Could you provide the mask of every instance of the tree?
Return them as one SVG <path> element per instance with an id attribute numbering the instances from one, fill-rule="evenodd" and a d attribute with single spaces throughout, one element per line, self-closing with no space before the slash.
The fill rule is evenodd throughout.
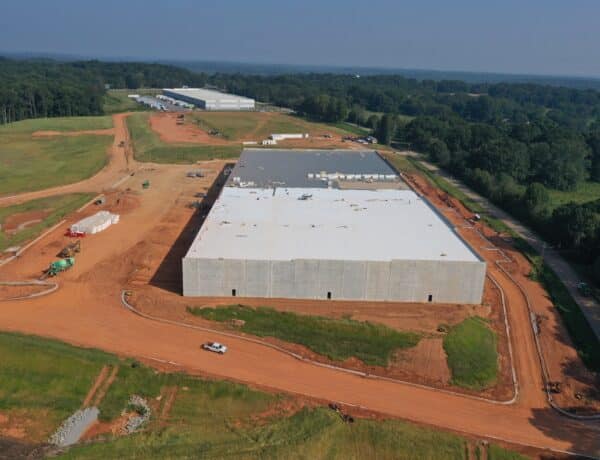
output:
<path id="1" fill-rule="evenodd" d="M 543 220 L 549 217 L 550 211 L 549 213 L 550 195 L 544 185 L 536 182 L 529 184 L 526 190 L 523 199 L 527 211 L 534 219 Z"/>
<path id="2" fill-rule="evenodd" d="M 395 131 L 393 123 L 393 118 L 391 114 L 386 113 L 380 119 L 375 133 L 375 137 L 377 137 L 379 143 L 382 144 L 389 145 L 392 139 L 392 135 Z"/>

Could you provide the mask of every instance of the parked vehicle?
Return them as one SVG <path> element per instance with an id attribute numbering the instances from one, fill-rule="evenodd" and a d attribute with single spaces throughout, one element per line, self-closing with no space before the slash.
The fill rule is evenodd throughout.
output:
<path id="1" fill-rule="evenodd" d="M 223 354 L 227 352 L 227 346 L 217 342 L 208 342 L 202 345 L 202 349 L 216 353 L 221 354 Z"/>

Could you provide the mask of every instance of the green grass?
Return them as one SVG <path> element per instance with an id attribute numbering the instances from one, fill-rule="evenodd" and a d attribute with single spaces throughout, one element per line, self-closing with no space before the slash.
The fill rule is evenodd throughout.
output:
<path id="1" fill-rule="evenodd" d="M 109 129 L 113 127 L 111 116 L 90 116 L 88 117 L 68 117 L 46 118 L 29 119 L 0 126 L 0 135 L 9 134 L 31 134 L 36 131 L 71 131 L 90 130 Z"/>
<path id="2" fill-rule="evenodd" d="M 216 158 L 234 158 L 238 156 L 241 151 L 241 145 L 227 145 L 221 146 L 203 145 L 169 144 L 162 142 L 159 137 L 151 128 L 148 121 L 150 113 L 146 112 L 139 112 L 127 117 L 127 123 L 131 138 L 133 142 L 133 146 L 136 159 L 143 162 L 172 163 L 192 163 L 202 160 L 208 160 Z"/>
<path id="3" fill-rule="evenodd" d="M 159 406 L 163 403 L 155 400 L 163 386 L 178 386 L 177 396 L 165 424 L 157 419 L 155 412 L 143 430 L 135 435 L 116 437 L 106 435 L 100 440 L 74 446 L 56 455 L 63 459 L 98 459 L 117 458 L 128 459 L 231 458 L 254 459 L 338 459 L 363 458 L 431 460 L 442 458 L 447 459 L 466 460 L 466 441 L 460 436 L 395 420 L 378 421 L 358 419 L 351 425 L 344 424 L 336 414 L 325 408 L 305 408 L 289 416 L 274 409 L 279 404 L 286 404 L 288 396 L 267 393 L 238 384 L 221 381 L 211 381 L 180 374 L 165 374 L 139 364 L 97 350 L 77 348 L 58 341 L 17 334 L 0 332 L 0 412 L 27 422 L 26 441 L 43 442 L 72 413 L 78 409 L 104 364 L 119 365 L 119 372 L 100 406 L 101 416 L 105 420 L 119 415 L 131 394 L 141 394 Z M 496 459 L 512 459 L 510 452 L 499 449 Z"/>
<path id="4" fill-rule="evenodd" d="M 235 426 L 217 410 L 210 409 L 203 417 L 197 417 L 192 406 L 182 412 L 179 402 L 175 408 L 174 421 L 177 427 L 113 440 L 109 443 L 101 443 L 75 447 L 59 458 L 70 459 L 136 458 L 153 459 L 198 458 L 281 459 L 355 459 L 366 458 L 420 460 L 435 460 L 440 459 L 465 460 L 465 440 L 456 435 L 419 427 L 400 421 L 384 421 L 358 420 L 351 426 L 343 424 L 337 415 L 327 409 L 305 409 L 291 416 L 272 419 L 265 424 Z M 203 413 L 205 409 L 201 406 L 198 411 Z"/>
<path id="5" fill-rule="evenodd" d="M 116 418 L 127 404 L 130 395 L 135 394 L 151 399 L 159 395 L 162 387 L 169 386 L 176 386 L 180 388 L 176 404 L 171 414 L 178 425 L 181 418 L 183 422 L 195 424 L 204 423 L 208 425 L 211 419 L 224 423 L 227 418 L 231 423 L 233 419 L 248 418 L 251 414 L 264 411 L 282 397 L 251 389 L 247 386 L 220 381 L 210 381 L 198 379 L 181 373 L 159 373 L 147 367 L 139 365 L 132 367 L 128 360 L 124 365 L 120 366 L 117 376 L 99 407 L 101 420 L 110 420 Z M 186 391 L 182 390 L 183 386 L 189 389 Z"/>
<path id="6" fill-rule="evenodd" d="M 103 110 L 105 114 L 112 114 L 126 112 L 147 110 L 146 106 L 138 103 L 134 100 L 127 97 L 130 94 L 139 94 L 139 92 L 133 90 L 129 92 L 119 91 L 108 91 L 105 95 L 103 101 Z"/>
<path id="7" fill-rule="evenodd" d="M 547 189 L 551 199 L 551 204 L 553 208 L 572 202 L 579 203 L 583 203 L 599 199 L 600 197 L 600 183 L 588 181 L 589 182 L 584 182 L 579 185 L 575 191 L 561 191 L 553 189 Z"/>
<path id="8" fill-rule="evenodd" d="M 32 421 L 23 425 L 27 427 L 26 436 L 35 441 L 44 440 L 59 426 L 61 422 L 79 408 L 94 380 L 105 362 L 115 359 L 99 351 L 75 348 L 59 342 L 11 333 L 0 333 L 0 412 L 11 414 L 26 418 Z"/>
<path id="9" fill-rule="evenodd" d="M 38 130 L 53 130 L 62 131 L 111 128 L 112 124 L 110 117 L 76 117 L 74 118 L 64 118 L 27 120 L 0 127 L 0 195 L 27 192 L 80 181 L 93 175 L 105 165 L 107 160 L 106 152 L 113 140 L 112 136 L 98 135 L 85 135 L 74 137 L 58 137 L 34 138 L 30 134 Z"/>
<path id="10" fill-rule="evenodd" d="M 542 264 L 541 257 L 532 251 L 526 254 L 532 263 L 533 267 L 531 278 L 536 281 L 540 282 L 549 295 L 554 306 L 558 311 L 564 323 L 578 353 L 586 367 L 593 371 L 600 372 L 600 343 L 580 308 L 571 296 L 569 292 L 561 280 L 547 264 Z"/>
<path id="11" fill-rule="evenodd" d="M 93 198 L 93 194 L 79 193 L 81 194 L 68 194 L 33 200 L 17 205 L 0 208 L 0 226 L 11 215 L 27 212 L 41 210 L 47 210 L 51 212 L 40 222 L 32 225 L 20 231 L 13 235 L 8 234 L 3 231 L 0 232 L 0 251 L 12 246 L 19 246 L 28 241 L 32 240 L 40 234 L 46 229 L 51 227 L 57 223 L 67 215 L 80 207 Z"/>
<path id="12" fill-rule="evenodd" d="M 416 167 L 413 162 L 410 161 L 408 157 L 404 155 L 400 155 L 390 152 L 385 151 L 381 151 L 380 154 L 399 172 L 411 174 L 419 171 Z"/>
<path id="13" fill-rule="evenodd" d="M 540 267 L 540 258 L 536 251 L 501 220 L 482 214 L 482 219 L 493 229 L 510 235 L 516 248 L 524 254 L 532 263 L 534 267 L 532 278 L 540 282 L 549 295 L 560 314 L 572 340 L 585 366 L 594 371 L 600 371 L 600 344 L 581 310 L 574 300 L 561 280 L 547 265 Z M 467 197 L 459 190 L 440 177 L 427 170 L 418 160 L 411 159 L 410 161 L 435 185 L 461 201 L 468 208 L 473 212 L 483 212 L 482 208 Z M 585 185 L 576 192 L 559 192 L 549 190 L 554 201 L 559 196 L 568 201 L 577 201 L 578 197 L 585 202 L 593 193 L 589 190 L 594 190 L 598 184 L 594 184 L 591 188 Z M 557 205 L 560 204 L 560 200 L 553 203 Z M 590 199 L 597 199 L 596 195 Z"/>
<path id="14" fill-rule="evenodd" d="M 196 112 L 191 115 L 204 130 L 217 129 L 226 139 L 234 141 L 249 139 L 259 141 L 274 133 L 309 133 L 312 137 L 333 132 L 344 135 L 352 134 L 352 125 L 345 124 L 338 126 L 329 125 L 312 122 L 299 117 L 278 113 L 252 112 Z"/>
<path id="15" fill-rule="evenodd" d="M 351 357 L 355 357 L 370 365 L 386 366 L 394 350 L 416 346 L 420 338 L 418 334 L 410 332 L 400 332 L 383 325 L 346 319 L 332 319 L 318 316 L 300 315 L 289 312 L 281 312 L 271 308 L 261 307 L 255 309 L 240 305 L 212 308 L 187 308 L 191 313 L 213 321 L 228 322 L 234 319 L 240 319 L 246 322 L 241 328 L 243 332 L 262 337 L 270 336 L 289 342 L 303 345 L 315 352 L 336 361 L 341 361 Z"/>
<path id="16" fill-rule="evenodd" d="M 371 135 L 372 131 L 371 129 L 347 122 L 342 121 L 335 123 L 328 123 L 328 125 L 334 127 L 338 129 L 357 136 L 366 136 Z"/>
<path id="17" fill-rule="evenodd" d="M 511 451 L 501 447 L 494 444 L 490 444 L 488 448 L 488 460 L 526 460 L 528 457 L 522 455 L 517 452 Z"/>
<path id="18" fill-rule="evenodd" d="M 490 386 L 497 380 L 498 360 L 495 333 L 491 330 L 483 319 L 476 317 L 471 317 L 452 327 L 444 338 L 443 344 L 452 377 L 451 382 L 455 385 L 467 388 L 480 390 Z"/>

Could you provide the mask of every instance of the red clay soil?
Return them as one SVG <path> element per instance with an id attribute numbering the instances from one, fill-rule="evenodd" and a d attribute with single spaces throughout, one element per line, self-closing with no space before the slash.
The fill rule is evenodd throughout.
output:
<path id="1" fill-rule="evenodd" d="M 472 229 L 462 228 L 460 234 L 477 247 L 484 242 L 476 232 L 482 233 L 496 247 L 502 249 L 510 260 L 501 264 L 516 280 L 526 292 L 531 306 L 539 319 L 540 337 L 543 354 L 547 364 L 550 380 L 561 382 L 562 392 L 553 396 L 558 405 L 580 414 L 600 412 L 600 378 L 588 370 L 579 357 L 563 324 L 559 313 L 552 303 L 547 293 L 539 283 L 533 281 L 529 278 L 532 268 L 531 264 L 523 254 L 518 251 L 509 243 L 510 239 L 494 231 L 481 223 L 476 223 Z M 464 219 L 472 219 L 474 215 L 457 200 L 438 190 L 433 189 L 422 176 L 410 176 L 411 181 L 437 206 L 441 208 L 445 207 L 451 211 L 445 213 L 457 226 L 465 225 Z M 519 292 L 519 297 L 524 301 L 523 294 Z M 497 260 L 504 260 L 501 256 Z M 487 266 L 492 268 L 492 263 Z"/>
<path id="2" fill-rule="evenodd" d="M 0 302 L 12 299 L 15 299 L 28 296 L 42 292 L 47 290 L 51 287 L 47 285 L 38 285 L 34 284 L 28 285 L 4 285 L 0 284 Z"/>
<path id="3" fill-rule="evenodd" d="M 57 136 L 74 137 L 86 135 L 109 135 L 111 136 L 115 134 L 115 128 L 109 128 L 107 129 L 91 130 L 69 131 L 59 131 L 45 130 L 35 131 L 32 135 L 32 137 L 55 137 Z"/>
<path id="4" fill-rule="evenodd" d="M 165 290 L 176 290 L 180 274 L 161 271 L 160 262 L 169 252 L 186 250 L 181 242 L 174 244 L 163 232 L 170 228 L 193 233 L 194 227 L 183 229 L 181 221 L 169 221 L 174 209 L 187 206 L 200 185 L 185 178 L 186 166 L 157 166 L 152 170 L 146 170 L 122 186 L 139 191 L 140 205 L 123 215 L 119 223 L 98 234 L 85 238 L 85 247 L 72 269 L 59 275 L 60 289 L 47 297 L 18 302 L 3 302 L 0 307 L 0 329 L 53 337 L 80 346 L 94 347 L 164 366 L 163 362 L 172 362 L 171 367 L 193 374 L 211 375 L 317 399 L 349 403 L 380 413 L 459 432 L 536 447 L 575 451 L 600 455 L 600 440 L 597 423 L 584 423 L 560 416 L 548 406 L 525 301 L 513 282 L 493 264 L 489 263 L 489 272 L 501 285 L 506 297 L 516 369 L 520 384 L 519 398 L 513 405 L 500 405 L 474 398 L 406 384 L 399 384 L 347 374 L 301 361 L 270 348 L 233 338 L 226 338 L 229 352 L 221 357 L 200 350 L 200 343 L 211 340 L 224 340 L 220 335 L 142 318 L 124 309 L 120 302 L 121 291 L 131 279 L 148 280 Z M 64 242 L 63 232 L 76 215 L 67 223 L 37 243 L 19 259 L 0 267 L 0 279 L 37 273 L 46 266 Z M 482 250 L 486 244 L 470 230 L 462 233 L 489 261 L 498 252 Z M 149 241 L 161 250 L 144 257 L 142 268 L 134 256 L 140 244 Z M 141 182 L 146 179 L 151 181 L 151 188 L 141 191 Z M 155 260 L 159 260 L 159 269 L 154 273 L 146 269 L 157 266 Z"/>
<path id="5" fill-rule="evenodd" d="M 50 214 L 51 210 L 34 210 L 10 215 L 5 218 L 2 224 L 1 228 L 6 234 L 10 234 L 12 235 L 30 226 L 40 222 L 46 218 L 48 214 Z"/>
<path id="6" fill-rule="evenodd" d="M 166 112 L 155 112 L 149 118 L 150 126 L 159 136 L 162 141 L 168 143 L 191 143 L 216 145 L 239 144 L 239 142 L 230 142 L 217 136 L 212 136 L 197 126 L 187 122 L 182 125 L 177 125 L 177 114 Z"/>
<path id="7" fill-rule="evenodd" d="M 96 393 L 109 374 L 109 369 L 110 369 L 108 365 L 104 365 L 101 370 L 99 374 L 96 378 L 93 384 L 85 398 L 82 404 L 82 407 L 90 406 L 93 398 Z"/>
<path id="8" fill-rule="evenodd" d="M 181 126 L 176 123 L 177 113 L 158 112 L 152 114 L 149 119 L 150 126 L 159 136 L 162 141 L 168 143 L 190 143 L 210 145 L 238 145 L 244 141 L 255 141 L 259 143 L 264 139 L 258 135 L 263 126 L 273 117 L 279 115 L 274 113 L 260 113 L 261 117 L 253 131 L 242 136 L 238 139 L 228 140 L 218 136 L 211 135 L 203 129 L 187 120 Z M 278 141 L 278 145 L 270 147 L 277 148 L 323 148 L 327 149 L 334 148 L 361 148 L 360 144 L 343 141 L 340 135 L 331 132 L 331 138 L 325 138 L 320 132 L 316 133 L 307 139 Z M 322 133 L 328 132 L 322 129 Z"/>

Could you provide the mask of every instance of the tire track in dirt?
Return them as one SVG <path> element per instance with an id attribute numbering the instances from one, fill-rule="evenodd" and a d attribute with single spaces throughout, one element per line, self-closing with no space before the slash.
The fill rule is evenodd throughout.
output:
<path id="1" fill-rule="evenodd" d="M 94 399 L 94 404 L 92 405 L 97 406 L 101 403 L 105 396 L 108 390 L 114 381 L 117 375 L 120 366 L 113 366 L 112 371 L 109 377 L 104 381 L 96 395 Z"/>
<path id="2" fill-rule="evenodd" d="M 82 407 L 88 407 L 91 403 L 94 396 L 108 375 L 109 369 L 109 365 L 104 365 L 95 380 L 93 384 L 85 398 L 82 404 Z"/>

